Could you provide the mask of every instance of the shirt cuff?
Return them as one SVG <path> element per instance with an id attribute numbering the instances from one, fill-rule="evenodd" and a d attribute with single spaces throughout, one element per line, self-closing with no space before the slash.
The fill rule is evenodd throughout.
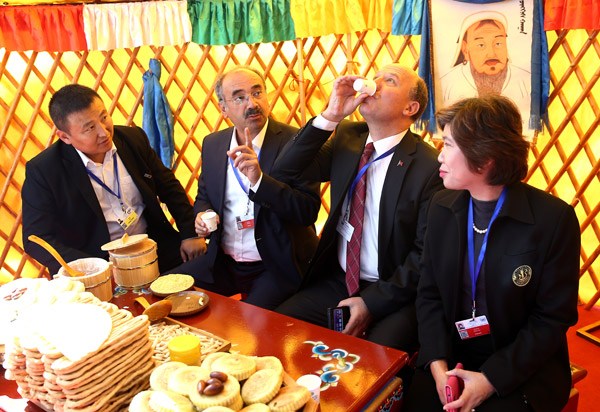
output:
<path id="1" fill-rule="evenodd" d="M 312 125 L 317 128 L 328 131 L 334 131 L 337 126 L 339 122 L 334 122 L 326 119 L 320 114 L 313 119 Z"/>
<path id="2" fill-rule="evenodd" d="M 255 185 L 250 187 L 250 191 L 251 190 L 256 193 L 259 187 L 263 177 L 263 173 L 262 172 L 256 184 Z"/>

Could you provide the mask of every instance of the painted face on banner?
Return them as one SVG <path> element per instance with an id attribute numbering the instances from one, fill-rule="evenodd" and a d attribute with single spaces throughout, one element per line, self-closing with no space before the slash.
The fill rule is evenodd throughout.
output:
<path id="1" fill-rule="evenodd" d="M 469 62 L 475 71 L 482 74 L 495 75 L 505 69 L 508 61 L 507 40 L 507 34 L 502 24 L 495 20 L 484 20 L 471 25 L 468 29 L 463 40 L 462 47 L 462 51 L 465 58 Z"/>

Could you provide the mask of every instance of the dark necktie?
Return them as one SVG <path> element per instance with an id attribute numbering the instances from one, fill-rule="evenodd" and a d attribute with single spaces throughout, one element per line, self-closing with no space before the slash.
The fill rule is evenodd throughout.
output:
<path id="1" fill-rule="evenodd" d="M 366 191 L 366 171 L 357 183 L 353 193 L 351 201 L 349 223 L 354 229 L 353 233 L 347 246 L 346 263 L 346 283 L 349 295 L 352 296 L 359 290 L 360 268 L 360 252 L 362 240 L 363 225 Z M 374 151 L 373 143 L 368 143 L 365 147 L 358 166 L 359 172 L 368 161 Z"/>

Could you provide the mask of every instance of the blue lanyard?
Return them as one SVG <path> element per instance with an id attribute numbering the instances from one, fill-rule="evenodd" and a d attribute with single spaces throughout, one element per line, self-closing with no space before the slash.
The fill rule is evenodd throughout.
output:
<path id="1" fill-rule="evenodd" d="M 399 143 L 384 153 L 373 160 L 366 163 L 359 171 L 353 181 L 348 191 L 347 196 L 347 208 L 349 208 L 352 197 L 354 191 L 356 186 L 362 177 L 366 172 L 370 165 L 382 159 L 391 155 L 395 150 L 399 144 Z"/>
<path id="2" fill-rule="evenodd" d="M 99 178 L 92 172 L 86 168 L 86 171 L 90 177 L 104 189 L 120 200 L 122 205 L 121 197 L 118 170 L 116 157 L 116 153 L 113 153 L 113 158 L 114 174 L 116 182 L 117 187 L 117 191 L 116 193 L 110 188 Z"/>
<path id="3" fill-rule="evenodd" d="M 243 182 L 239 173 L 236 167 L 234 167 L 233 161 L 231 157 L 229 157 L 229 162 L 233 170 L 235 176 L 240 186 L 244 192 L 244 193 L 249 194 L 249 187 L 246 187 Z M 260 163 L 260 155 L 262 151 L 261 149 L 257 155 L 258 160 Z"/>
<path id="4" fill-rule="evenodd" d="M 498 215 L 504 202 L 506 195 L 506 188 L 504 188 L 498 200 L 491 218 L 480 249 L 476 265 L 474 267 L 474 249 L 473 224 L 473 202 L 471 197 L 469 201 L 468 219 L 467 224 L 469 270 L 472 287 L 472 317 L 475 318 L 475 305 L 476 285 L 480 272 L 487 246 L 487 242 L 490 231 L 491 225 Z"/>

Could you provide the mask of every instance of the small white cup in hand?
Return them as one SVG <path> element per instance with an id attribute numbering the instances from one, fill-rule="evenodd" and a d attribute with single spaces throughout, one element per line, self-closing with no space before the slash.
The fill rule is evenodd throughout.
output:
<path id="1" fill-rule="evenodd" d="M 216 212 L 213 211 L 209 211 L 202 214 L 201 218 L 206 225 L 207 228 L 209 232 L 214 232 L 217 228 L 217 216 Z"/>
<path id="2" fill-rule="evenodd" d="M 367 95 L 372 96 L 375 94 L 377 86 L 374 80 L 366 79 L 359 78 L 354 81 L 353 86 L 354 90 L 360 93 L 369 94 Z"/>
<path id="3" fill-rule="evenodd" d="M 309 391 L 313 400 L 319 403 L 320 397 L 320 392 L 321 380 L 320 376 L 312 374 L 308 374 L 300 377 L 295 381 L 298 385 L 306 387 Z"/>

